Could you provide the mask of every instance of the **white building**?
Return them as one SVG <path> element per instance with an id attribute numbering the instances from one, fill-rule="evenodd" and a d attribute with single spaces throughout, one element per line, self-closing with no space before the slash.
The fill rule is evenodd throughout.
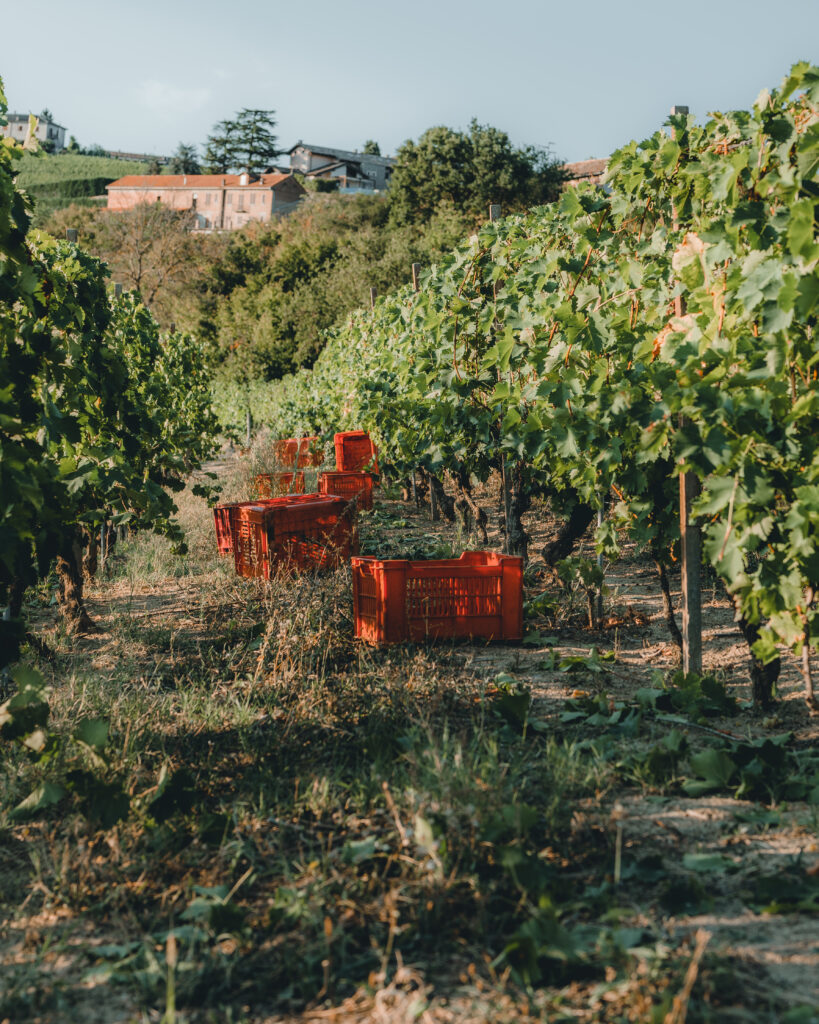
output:
<path id="1" fill-rule="evenodd" d="M 52 120 L 50 116 L 45 116 L 41 114 L 37 116 L 36 138 L 52 152 L 59 152 L 65 148 L 65 139 L 66 129 Z M 23 114 L 11 113 L 6 115 L 8 123 L 2 127 L 2 133 L 4 137 L 10 137 L 21 143 L 25 141 L 28 132 L 29 114 Z"/>
<path id="2" fill-rule="evenodd" d="M 351 192 L 381 190 L 387 189 L 395 162 L 394 158 L 343 150 L 330 147 L 316 146 L 300 141 L 286 152 L 290 157 L 290 171 L 301 173 L 308 179 L 328 179 L 337 181 L 340 192 Z"/>

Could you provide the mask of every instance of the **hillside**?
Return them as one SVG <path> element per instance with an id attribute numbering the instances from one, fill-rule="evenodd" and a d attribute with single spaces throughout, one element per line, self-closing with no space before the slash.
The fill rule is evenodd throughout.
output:
<path id="1" fill-rule="evenodd" d="M 68 154 L 53 155 L 25 153 L 22 159 L 20 172 L 17 180 L 20 187 L 28 192 L 35 200 L 35 221 L 41 224 L 48 215 L 72 202 L 90 204 L 91 197 L 104 195 L 105 185 L 127 174 L 140 174 L 146 172 L 148 165 L 142 162 L 119 160 L 103 157 Z"/>

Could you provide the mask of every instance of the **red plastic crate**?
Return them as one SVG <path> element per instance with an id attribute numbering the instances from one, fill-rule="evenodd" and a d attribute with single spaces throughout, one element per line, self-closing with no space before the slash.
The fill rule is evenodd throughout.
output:
<path id="1" fill-rule="evenodd" d="M 348 560 L 359 550 L 354 508 L 343 499 L 333 496 L 302 495 L 273 499 L 265 503 L 243 504 L 237 509 L 233 523 L 233 548 L 236 571 L 240 576 L 270 579 L 278 564 L 285 563 L 302 570 L 333 568 Z"/>
<path id="2" fill-rule="evenodd" d="M 232 549 L 232 536 L 230 522 L 230 505 L 220 505 L 213 508 L 217 547 L 219 555 L 227 555 L 231 553 Z"/>
<path id="3" fill-rule="evenodd" d="M 317 467 L 321 465 L 324 461 L 325 455 L 323 448 L 319 447 L 319 438 L 315 436 L 301 438 L 299 442 L 298 467 L 300 469 L 308 466 Z"/>
<path id="4" fill-rule="evenodd" d="M 243 505 L 265 504 L 278 499 L 259 499 L 252 501 L 224 504 L 215 506 L 213 510 L 214 515 L 218 554 L 223 555 L 231 554 L 233 550 L 233 524 L 236 510 Z"/>
<path id="5" fill-rule="evenodd" d="M 327 471 L 320 474 L 319 479 L 319 493 L 335 495 L 344 498 L 348 501 L 357 500 L 358 508 L 369 510 L 373 508 L 373 479 L 371 474 L 360 472 Z"/>
<path id="6" fill-rule="evenodd" d="M 277 462 L 288 469 L 295 469 L 299 451 L 299 439 L 290 439 L 283 439 L 275 441 L 273 446 L 274 456 Z"/>
<path id="7" fill-rule="evenodd" d="M 355 637 L 375 643 L 388 643 L 439 638 L 484 638 L 498 640 L 521 640 L 523 630 L 522 596 L 523 562 L 521 557 L 479 552 L 464 552 L 460 559 L 420 561 L 380 560 L 370 557 L 352 558 Z"/>
<path id="8" fill-rule="evenodd" d="M 256 475 L 254 483 L 254 492 L 257 499 L 277 497 L 289 494 L 303 494 L 305 485 L 304 472 L 275 472 Z"/>
<path id="9" fill-rule="evenodd" d="M 335 433 L 334 439 L 336 458 L 336 466 L 338 471 L 352 472 L 365 470 L 371 467 L 374 472 L 378 473 L 377 454 L 377 447 L 365 431 Z"/>

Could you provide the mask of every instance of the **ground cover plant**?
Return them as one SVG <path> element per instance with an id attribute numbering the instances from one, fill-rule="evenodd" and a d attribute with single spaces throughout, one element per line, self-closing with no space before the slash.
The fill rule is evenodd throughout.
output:
<path id="1" fill-rule="evenodd" d="M 738 631 L 703 679 L 680 679 L 664 630 L 659 590 L 640 594 L 652 565 L 636 553 L 624 557 L 605 601 L 611 624 L 594 630 L 560 584 L 548 611 L 530 610 L 526 641 L 518 648 L 446 645 L 370 649 L 354 643 L 348 569 L 322 576 L 281 575 L 265 586 L 239 579 L 215 553 L 208 504 L 189 490 L 178 498 L 189 553 L 179 558 L 164 538 L 143 534 L 116 549 L 87 601 L 101 632 L 83 639 L 66 634 L 52 606 L 53 578 L 28 595 L 27 617 L 53 655 L 38 665 L 49 685 L 49 717 L 29 724 L 47 734 L 48 759 L 33 757 L 24 729 L 3 732 L 3 1011 L 8 1018 L 218 1020 L 414 1019 L 425 1011 L 431 1020 L 665 1020 L 695 958 L 696 981 L 687 1010 L 690 1020 L 809 1020 L 815 1006 L 816 810 L 819 780 L 814 727 L 798 704 L 798 675 L 789 664 L 777 718 L 753 712 Z M 457 554 L 471 540 L 409 503 L 382 498 L 375 512 L 361 515 L 362 546 L 401 555 Z M 248 478 L 241 459 L 216 466 L 228 497 L 245 497 Z M 38 786 L 59 787 L 55 804 L 34 814 L 26 799 Z M 718 634 L 732 618 L 723 598 L 705 618 Z M 480 493 L 493 539 L 498 537 L 492 495 Z M 557 527 L 539 508 L 528 525 L 535 532 Z M 642 596 L 642 616 L 627 611 Z"/>

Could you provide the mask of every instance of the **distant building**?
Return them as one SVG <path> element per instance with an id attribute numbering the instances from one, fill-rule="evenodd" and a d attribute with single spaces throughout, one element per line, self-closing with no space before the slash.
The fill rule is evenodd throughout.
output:
<path id="1" fill-rule="evenodd" d="M 562 169 L 566 176 L 566 184 L 576 185 L 582 182 L 589 182 L 595 184 L 600 184 L 606 169 L 608 161 L 607 159 L 591 159 L 562 165 Z"/>
<path id="2" fill-rule="evenodd" d="M 53 152 L 59 152 L 65 148 L 65 140 L 66 128 L 58 124 L 48 117 L 37 115 L 37 124 L 35 135 L 40 142 L 48 144 L 48 148 Z M 10 113 L 6 115 L 7 124 L 1 128 L 3 136 L 12 138 L 21 143 L 25 141 L 28 133 L 29 114 Z"/>
<path id="3" fill-rule="evenodd" d="M 151 154 L 124 152 L 125 151 L 106 151 L 106 157 L 127 161 L 141 162 L 148 163 L 155 162 L 162 166 L 169 164 L 172 157 Z"/>
<path id="4" fill-rule="evenodd" d="M 321 178 L 339 181 L 339 191 L 346 192 L 385 190 L 388 186 L 395 162 L 393 158 L 342 150 L 329 147 L 315 146 L 300 141 L 286 152 L 290 157 L 290 171 L 302 174 L 309 179 Z"/>
<path id="5" fill-rule="evenodd" d="M 160 202 L 173 209 L 193 211 L 196 218 L 196 228 L 202 230 L 239 228 L 251 220 L 263 221 L 289 213 L 296 208 L 307 192 L 291 174 L 264 174 L 256 177 L 246 173 L 239 175 L 131 175 L 118 179 L 107 186 L 109 210 L 128 210 L 142 203 Z"/>

